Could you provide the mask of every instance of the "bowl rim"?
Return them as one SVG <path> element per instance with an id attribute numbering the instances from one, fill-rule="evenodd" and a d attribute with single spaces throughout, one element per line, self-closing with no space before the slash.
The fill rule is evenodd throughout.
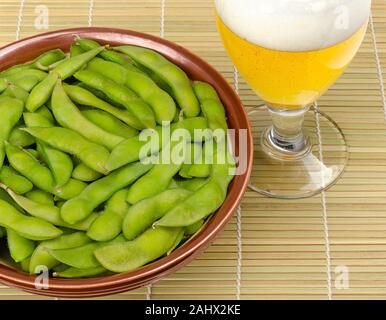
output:
<path id="1" fill-rule="evenodd" d="M 215 87 L 227 110 L 227 116 L 231 108 L 235 109 L 232 119 L 241 125 L 239 129 L 247 129 L 247 152 L 245 159 L 247 166 L 245 173 L 235 177 L 231 184 L 226 198 L 223 204 L 211 218 L 203 229 L 186 243 L 167 256 L 136 270 L 129 272 L 92 278 L 74 279 L 62 279 L 49 277 L 49 290 L 36 289 L 34 283 L 36 277 L 16 270 L 0 264 L 0 282 L 41 295 L 62 296 L 68 295 L 82 297 L 102 295 L 106 292 L 115 293 L 121 292 L 131 285 L 132 289 L 157 280 L 160 274 L 164 277 L 187 263 L 207 248 L 228 222 L 239 205 L 246 189 L 252 169 L 253 155 L 253 140 L 251 127 L 246 113 L 238 95 L 221 74 L 208 63 L 198 56 L 180 45 L 156 36 L 136 31 L 115 28 L 93 27 L 83 27 L 58 30 L 40 34 L 17 41 L 0 48 L 0 70 L 5 69 L 16 63 L 20 63 L 28 61 L 45 51 L 54 42 L 77 35 L 95 40 L 103 43 L 108 42 L 118 44 L 131 44 L 149 48 L 157 51 L 182 67 L 181 64 L 190 64 L 192 69 L 186 70 L 190 78 L 197 78 L 198 74 L 205 75 L 205 80 Z M 115 40 L 106 40 L 110 36 Z M 23 50 L 30 47 L 35 50 Z M 59 47 L 56 43 L 54 47 Z"/>

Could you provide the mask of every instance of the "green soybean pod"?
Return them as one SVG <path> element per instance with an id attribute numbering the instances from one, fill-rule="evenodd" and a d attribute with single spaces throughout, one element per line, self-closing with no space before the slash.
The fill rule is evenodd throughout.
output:
<path id="1" fill-rule="evenodd" d="M 50 205 L 54 206 L 54 199 L 53 195 L 49 193 L 39 189 L 33 189 L 25 194 L 25 197 L 37 203 L 46 205 Z"/>
<path id="2" fill-rule="evenodd" d="M 3 200 L 0 200 L 0 225 L 6 228 L 9 228 L 17 232 L 21 236 L 28 239 L 33 240 L 39 241 L 44 240 L 55 238 L 61 235 L 62 231 L 51 224 L 41 219 L 24 215 L 15 208 L 10 204 Z"/>
<path id="3" fill-rule="evenodd" d="M 152 109 L 155 115 L 157 123 L 161 125 L 163 121 L 172 121 L 176 113 L 176 105 L 172 97 L 166 92 L 157 86 L 157 84 L 148 76 L 145 73 L 129 70 L 115 63 L 96 58 L 95 58 L 89 62 L 87 69 L 100 73 L 119 84 L 125 85 L 132 90 L 148 104 Z"/>
<path id="4" fill-rule="evenodd" d="M 88 182 L 92 182 L 98 179 L 102 176 L 102 174 L 90 168 L 83 163 L 81 163 L 76 166 L 75 167 L 72 173 L 72 177 L 80 181 Z"/>
<path id="5" fill-rule="evenodd" d="M 27 147 L 32 145 L 36 142 L 34 138 L 30 135 L 24 131 L 23 131 L 19 129 L 23 126 L 16 126 L 11 132 L 8 138 L 8 142 L 12 144 L 13 145 L 21 147 Z"/>
<path id="6" fill-rule="evenodd" d="M 24 210 L 32 216 L 36 217 L 49 222 L 57 226 L 71 228 L 71 229 L 84 231 L 88 230 L 91 225 L 95 220 L 99 215 L 95 213 L 91 215 L 86 219 L 75 224 L 70 225 L 62 220 L 60 214 L 60 208 L 59 208 L 53 204 L 43 204 L 32 200 L 24 196 L 18 195 L 8 188 L 5 189 L 15 202 L 18 205 Z"/>
<path id="7" fill-rule="evenodd" d="M 17 81 L 12 82 L 14 85 L 24 90 L 26 91 L 24 92 L 29 92 L 41 81 L 38 77 L 34 76 L 26 76 L 22 78 L 21 78 Z"/>
<path id="8" fill-rule="evenodd" d="M 155 164 L 151 170 L 135 182 L 129 189 L 126 200 L 131 204 L 135 204 L 139 201 L 157 194 L 167 189 L 171 182 L 174 176 L 180 171 L 182 164 L 182 159 L 173 159 L 173 149 L 177 143 L 173 141 L 169 143 L 169 146 L 164 148 L 159 155 L 160 163 Z M 165 156 L 169 155 L 169 162 L 163 163 L 163 158 L 164 160 Z"/>
<path id="9" fill-rule="evenodd" d="M 137 135 L 139 131 L 127 125 L 112 115 L 107 112 L 100 110 L 90 109 L 81 111 L 82 115 L 90 121 L 104 130 L 122 138 L 127 139 Z"/>
<path id="10" fill-rule="evenodd" d="M 50 255 L 49 250 L 52 249 L 65 249 L 77 247 L 82 246 L 86 244 L 91 242 L 84 232 L 74 232 L 76 233 L 66 234 L 61 236 L 56 239 L 41 242 L 37 247 L 33 253 L 31 257 L 29 272 L 32 274 L 39 273 L 40 266 L 44 266 L 50 270 L 51 269 L 60 264 L 61 263 Z"/>
<path id="11" fill-rule="evenodd" d="M 51 250 L 50 253 L 54 258 L 63 263 L 71 267 L 82 269 L 87 269 L 94 268 L 100 266 L 100 264 L 93 254 L 95 250 L 111 244 L 125 242 L 125 238 L 121 235 L 110 241 L 104 242 L 96 242 L 87 244 L 79 247 L 67 249 Z"/>
<path id="12" fill-rule="evenodd" d="M 107 272 L 107 270 L 101 266 L 96 267 L 87 269 L 82 269 L 71 267 L 66 269 L 62 271 L 55 271 L 53 274 L 54 277 L 69 278 L 69 279 L 74 278 L 82 278 L 95 277 L 95 276 L 103 274 Z"/>
<path id="13" fill-rule="evenodd" d="M 29 93 L 25 90 L 13 84 L 9 84 L 7 88 L 2 94 L 1 96 L 7 96 L 13 98 L 15 98 L 23 102 L 24 103 L 26 102 L 29 95 Z"/>
<path id="14" fill-rule="evenodd" d="M 88 90 L 84 88 L 79 86 L 69 85 L 64 83 L 63 86 L 67 94 L 71 100 L 78 104 L 91 107 L 105 111 L 109 113 L 115 117 L 128 125 L 133 128 L 138 125 L 139 121 L 130 113 L 126 110 L 113 106 L 107 102 L 100 98 L 95 95 Z"/>
<path id="15" fill-rule="evenodd" d="M 6 76 L 6 78 L 2 78 L 0 79 L 5 79 L 11 82 L 16 84 L 20 81 L 26 77 L 34 77 L 39 79 L 39 81 L 42 81 L 47 75 L 47 73 L 43 71 L 35 69 L 30 69 L 20 72 L 14 73 L 10 75 Z"/>
<path id="16" fill-rule="evenodd" d="M 25 151 L 6 142 L 6 147 L 7 157 L 12 167 L 32 182 L 37 187 L 45 191 L 56 195 L 63 199 L 70 199 L 78 195 L 87 186 L 83 182 L 72 179 L 66 184 L 64 186 L 55 188 L 54 178 L 53 177 L 50 170 L 46 167 L 40 164 L 32 155 Z"/>
<path id="17" fill-rule="evenodd" d="M 127 188 L 122 190 L 118 191 L 109 199 L 107 203 L 104 211 L 100 215 L 93 223 L 88 230 L 87 235 L 92 239 L 96 241 L 108 241 L 113 239 L 121 233 L 122 229 L 122 223 L 124 217 L 128 211 L 130 206 L 126 201 L 127 193 Z"/>
<path id="18" fill-rule="evenodd" d="M 190 236 L 195 234 L 201 229 L 205 222 L 205 221 L 203 218 L 195 223 L 186 227 L 185 228 L 185 235 Z"/>
<path id="19" fill-rule="evenodd" d="M 222 164 L 216 156 L 217 152 L 216 149 L 215 155 L 211 176 L 205 184 L 186 199 L 173 208 L 168 212 L 158 221 L 154 224 L 156 225 L 168 227 L 185 227 L 193 224 L 200 220 L 205 218 L 218 209 L 222 204 L 226 198 L 228 186 L 234 177 L 233 175 L 234 163 L 229 158 Z"/>
<path id="20" fill-rule="evenodd" d="M 51 192 L 53 185 L 53 178 L 51 173 L 49 169 L 40 164 L 34 157 L 27 152 L 21 149 L 6 142 L 6 151 L 8 160 L 12 167 L 28 179 L 36 186 L 44 191 Z"/>
<path id="21" fill-rule="evenodd" d="M 0 168 L 2 167 L 5 155 L 4 141 L 8 139 L 9 135 L 14 127 L 18 122 L 22 114 L 23 110 L 23 103 L 19 100 L 7 97 L 0 97 L 0 113 L 2 118 L 0 128 Z"/>
<path id="22" fill-rule="evenodd" d="M 10 188 L 15 192 L 19 194 L 23 194 L 28 192 L 32 190 L 33 186 L 33 184 L 26 178 L 20 175 L 12 168 L 8 166 L 3 166 L 0 170 L 0 182 L 4 184 Z"/>
<path id="23" fill-rule="evenodd" d="M 29 267 L 31 258 L 29 257 L 26 259 L 25 259 L 22 261 L 20 263 L 21 270 L 24 272 L 29 272 Z"/>
<path id="24" fill-rule="evenodd" d="M 38 113 L 34 113 L 26 112 L 27 113 L 23 113 L 23 118 L 26 126 L 29 127 L 51 127 L 53 126 L 53 122 L 51 121 L 46 117 Z"/>
<path id="25" fill-rule="evenodd" d="M 194 90 L 200 102 L 201 108 L 204 114 L 208 121 L 209 128 L 214 131 L 220 129 L 226 131 L 228 128 L 225 109 L 214 88 L 209 84 L 204 82 L 196 81 L 193 84 Z"/>
<path id="26" fill-rule="evenodd" d="M 159 151 L 168 142 L 163 140 L 163 132 L 170 128 L 170 133 L 173 134 L 178 129 L 184 129 L 188 131 L 191 137 L 194 137 L 195 130 L 205 131 L 207 128 L 207 122 L 205 118 L 201 117 L 196 117 L 183 120 L 178 123 L 173 123 L 170 127 L 166 126 L 158 126 L 154 129 L 146 129 L 139 135 L 126 140 L 113 149 L 109 158 L 106 164 L 106 168 L 109 170 L 114 170 L 126 164 L 140 160 L 141 151 L 144 151 L 144 147 L 150 143 L 145 139 L 141 139 L 141 137 L 150 136 L 151 134 L 160 139 L 157 144 L 151 148 L 148 147 L 146 157 L 152 152 Z"/>
<path id="27" fill-rule="evenodd" d="M 153 223 L 159 219 L 168 211 L 193 193 L 184 189 L 177 188 L 164 191 L 154 196 L 150 197 L 138 202 L 129 208 L 123 220 L 122 229 L 124 235 L 128 240 L 132 240 L 135 238 L 147 229 L 151 227 Z"/>
<path id="28" fill-rule="evenodd" d="M 209 176 L 210 172 L 210 165 L 205 164 L 205 155 L 201 144 L 197 143 L 191 143 L 188 149 L 191 152 L 188 152 L 186 159 L 180 170 L 179 175 L 184 178 L 201 177 L 201 178 Z"/>
<path id="29" fill-rule="evenodd" d="M 56 122 L 51 112 L 46 105 L 41 106 L 39 109 L 35 111 L 35 113 L 45 117 L 46 118 L 52 123 Z"/>
<path id="30" fill-rule="evenodd" d="M 150 228 L 134 240 L 121 243 L 112 244 L 99 248 L 94 251 L 94 255 L 101 265 L 108 270 L 114 272 L 127 272 L 138 268 L 146 264 L 163 256 L 175 245 L 176 241 L 181 236 L 181 228 L 169 228 L 158 227 L 154 228 Z"/>
<path id="31" fill-rule="evenodd" d="M 46 103 L 49 99 L 54 89 L 56 83 L 59 78 L 64 81 L 66 79 L 71 76 L 85 65 L 90 60 L 97 55 L 101 51 L 105 49 L 102 47 L 84 53 L 78 56 L 68 59 L 64 60 L 55 67 L 45 79 L 35 86 L 28 97 L 26 104 L 27 111 L 33 112 Z"/>
<path id="32" fill-rule="evenodd" d="M 184 71 L 180 68 L 155 51 L 145 48 L 134 46 L 126 45 L 113 48 L 116 50 L 125 54 L 126 54 L 138 64 L 142 65 L 150 70 L 168 84 L 172 90 L 174 97 L 183 111 L 186 117 L 195 117 L 199 115 L 200 111 L 199 103 L 195 95 L 188 77 Z"/>
<path id="33" fill-rule="evenodd" d="M 148 104 L 146 103 L 127 87 L 118 84 L 99 73 L 88 70 L 80 70 L 73 76 L 80 81 L 93 88 L 104 92 L 110 99 L 123 106 L 138 120 L 138 125 L 133 126 L 137 129 L 154 128 L 156 125 L 155 118 L 152 110 Z"/>
<path id="34" fill-rule="evenodd" d="M 81 46 L 75 43 L 76 44 L 71 45 L 70 50 L 70 57 L 75 57 L 80 55 L 84 53 L 86 51 L 84 50 L 83 50 Z"/>
<path id="35" fill-rule="evenodd" d="M 0 78 L 0 94 L 6 90 L 9 84 L 9 80 L 5 78 Z"/>
<path id="36" fill-rule="evenodd" d="M 206 163 L 206 154 L 207 150 L 204 148 L 201 156 L 201 160 L 194 163 L 190 165 L 186 173 L 186 178 L 190 178 L 194 177 L 199 178 L 205 178 L 209 177 L 211 170 L 211 165 L 210 163 Z"/>
<path id="37" fill-rule="evenodd" d="M 207 181 L 208 183 L 208 179 L 204 178 L 191 178 L 193 179 L 180 180 L 176 180 L 176 184 L 180 187 L 186 189 L 190 191 L 195 191 L 202 187 Z"/>
<path id="38" fill-rule="evenodd" d="M 154 135 L 155 138 L 159 136 L 159 139 L 155 145 L 153 144 L 153 148 L 149 148 L 148 150 L 145 150 L 145 156 L 149 156 L 152 151 L 159 151 L 162 145 L 162 133 L 163 127 L 158 126 L 154 129 L 146 129 L 142 131 L 139 135 L 127 139 L 113 149 L 106 163 L 107 170 L 111 171 L 121 167 L 127 164 L 140 160 L 141 155 L 141 151 L 144 151 L 144 148 L 150 143 L 141 137 Z"/>
<path id="39" fill-rule="evenodd" d="M 9 76 L 22 73 L 20 71 L 26 72 L 31 69 L 35 69 L 42 68 L 44 69 L 50 65 L 65 58 L 65 55 L 63 51 L 59 49 L 54 49 L 45 52 L 41 55 L 31 62 L 26 64 L 16 65 L 0 73 L 1 77 L 5 76 L 9 77 Z"/>
<path id="40" fill-rule="evenodd" d="M 50 73 L 38 84 L 33 88 L 27 99 L 26 104 L 26 108 L 29 112 L 33 112 L 42 106 L 48 101 L 51 96 L 53 90 L 57 80 L 58 80 L 59 76 L 57 73 Z"/>
<path id="41" fill-rule="evenodd" d="M 106 163 L 110 155 L 108 150 L 104 147 L 94 143 L 86 139 L 76 132 L 70 129 L 58 127 L 54 127 L 50 128 L 28 128 L 24 130 L 36 138 L 46 143 L 52 147 L 73 155 L 77 157 L 89 167 L 103 174 L 107 174 Z"/>
<path id="42" fill-rule="evenodd" d="M 84 219 L 92 213 L 92 211 L 105 201 L 109 199 L 115 192 L 128 186 L 141 176 L 151 169 L 152 165 L 138 162 L 126 166 L 113 172 L 107 176 L 96 181 L 88 185 L 86 189 L 78 196 L 66 202 L 61 209 L 61 215 L 63 220 L 71 224 L 75 223 Z"/>
<path id="43" fill-rule="evenodd" d="M 121 65 L 125 65 L 129 64 L 129 61 L 123 57 L 123 56 L 116 52 L 107 50 L 104 50 L 99 54 L 103 59 L 117 63 Z M 94 49 L 100 47 L 101 45 L 97 42 L 93 40 L 80 38 L 81 39 L 77 39 L 77 43 L 82 49 L 86 51 Z"/>
<path id="44" fill-rule="evenodd" d="M 31 240 L 25 238 L 21 236 L 16 232 L 11 229 L 7 229 L 7 243 L 10 254 L 12 258 L 15 262 L 20 262 L 26 259 L 31 256 L 36 246 L 35 242 Z"/>
<path id="45" fill-rule="evenodd" d="M 61 126 L 71 129 L 93 142 L 102 145 L 111 150 L 117 145 L 124 140 L 123 138 L 104 130 L 87 119 L 72 102 L 65 92 L 60 81 L 58 81 L 52 95 L 52 110 L 56 119 Z"/>
<path id="46" fill-rule="evenodd" d="M 44 161 L 48 166 L 50 168 L 55 180 L 55 188 L 62 187 L 69 182 L 72 175 L 73 167 L 73 163 L 71 157 L 65 153 L 59 150 L 53 148 L 41 142 L 38 142 L 38 149 L 39 153 Z"/>
<path id="47" fill-rule="evenodd" d="M 35 149 L 25 149 L 25 151 L 31 155 L 31 156 L 40 161 L 39 156 L 39 154 L 37 150 Z"/>

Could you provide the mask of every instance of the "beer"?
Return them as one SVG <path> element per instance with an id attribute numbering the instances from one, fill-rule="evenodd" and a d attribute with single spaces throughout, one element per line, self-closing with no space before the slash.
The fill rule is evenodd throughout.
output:
<path id="1" fill-rule="evenodd" d="M 332 85 L 348 66 L 359 48 L 365 35 L 370 8 L 370 0 L 353 0 L 339 10 L 339 4 L 343 0 L 308 0 L 304 1 L 294 0 L 216 0 L 218 28 L 227 51 L 240 72 L 254 90 L 270 107 L 280 109 L 301 109 L 313 103 Z"/>

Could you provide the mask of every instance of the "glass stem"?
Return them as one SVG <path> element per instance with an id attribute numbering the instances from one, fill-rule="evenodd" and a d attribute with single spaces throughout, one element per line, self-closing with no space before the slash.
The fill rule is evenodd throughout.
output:
<path id="1" fill-rule="evenodd" d="M 263 146 L 265 151 L 276 158 L 284 158 L 290 156 L 291 158 L 295 156 L 301 157 L 307 154 L 310 148 L 309 143 L 303 132 L 303 125 L 305 114 L 309 109 L 309 107 L 299 110 L 284 110 L 269 108 L 273 123 L 271 127 L 267 129 L 263 137 Z"/>

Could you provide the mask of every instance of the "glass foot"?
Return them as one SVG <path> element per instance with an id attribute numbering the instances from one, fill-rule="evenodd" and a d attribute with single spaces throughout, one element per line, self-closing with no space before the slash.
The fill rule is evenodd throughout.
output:
<path id="1" fill-rule="evenodd" d="M 260 107 L 248 112 L 254 136 L 255 147 L 254 164 L 249 187 L 256 192 L 275 198 L 294 199 L 311 197 L 332 186 L 344 171 L 348 160 L 348 147 L 343 133 L 334 121 L 323 113 L 312 108 L 305 114 L 304 125 L 304 133 L 307 143 L 301 152 L 294 153 L 290 151 L 277 150 L 270 144 L 270 127 L 273 123 L 267 107 Z"/>

